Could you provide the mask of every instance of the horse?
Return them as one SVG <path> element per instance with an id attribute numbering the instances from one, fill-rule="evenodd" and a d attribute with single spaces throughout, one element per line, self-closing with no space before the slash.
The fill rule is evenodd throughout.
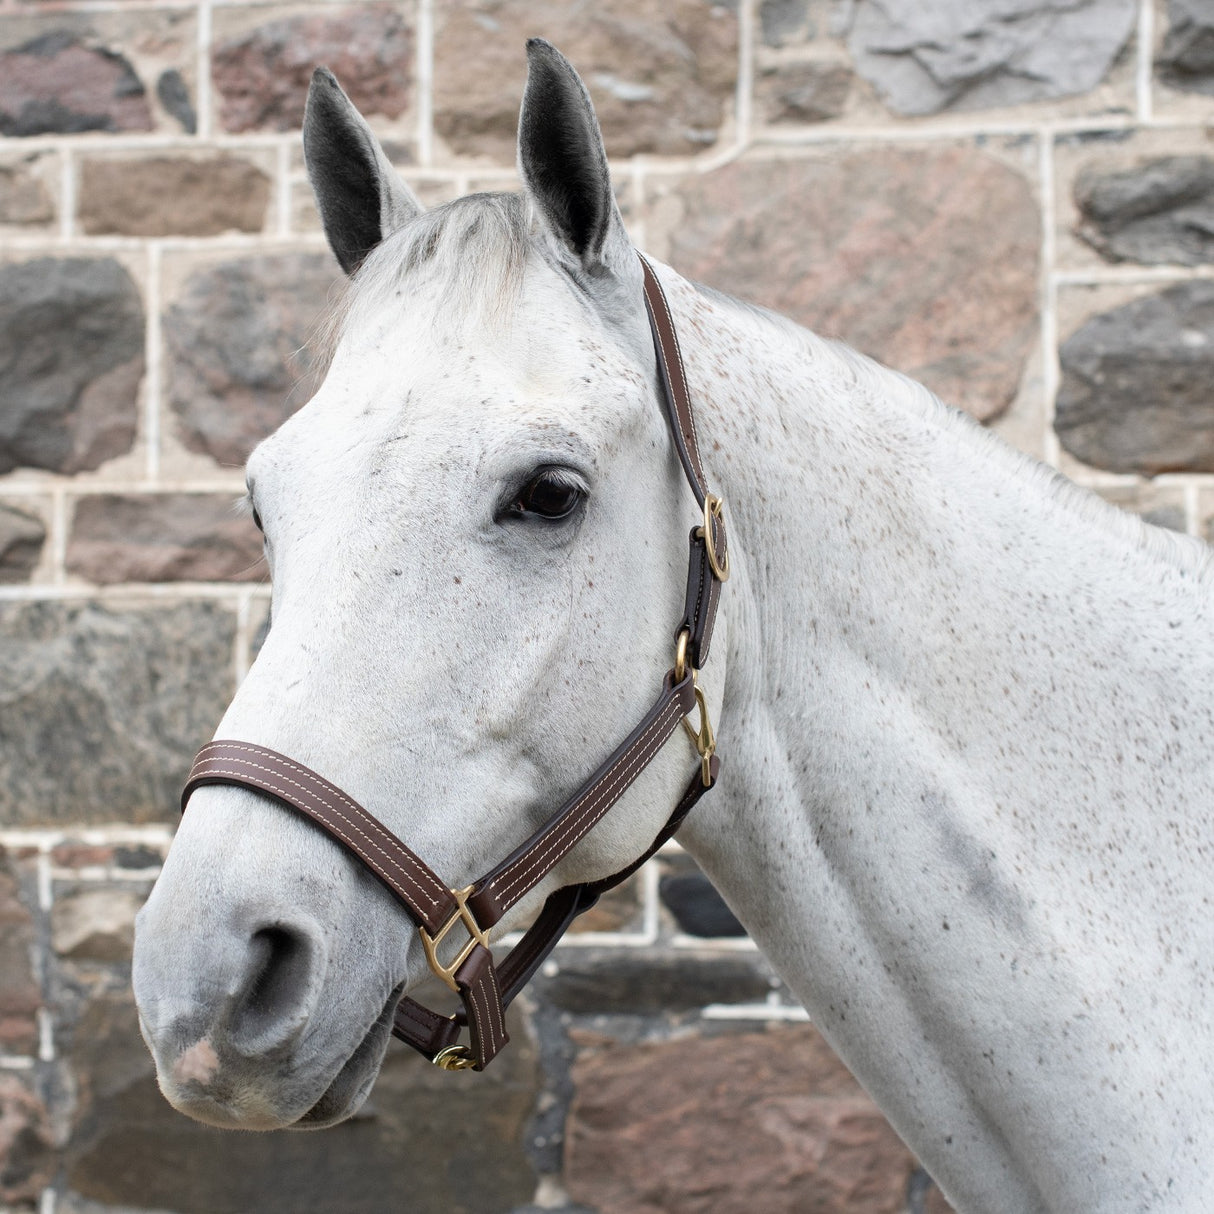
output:
<path id="1" fill-rule="evenodd" d="M 678 834 L 823 1033 L 959 1211 L 1205 1211 L 1214 1187 L 1214 814 L 1214 561 L 1207 547 L 1126 516 L 996 439 L 912 381 L 845 347 L 653 265 L 679 332 L 707 472 L 727 501 L 732 567 L 701 687 L 724 756 L 719 779 Z M 425 212 L 394 172 L 367 125 L 327 72 L 314 76 L 303 139 L 326 238 L 351 280 L 330 369 L 318 393 L 251 454 L 247 488 L 273 577 L 273 625 L 218 734 L 270 746 L 338 783 L 457 888 L 516 846 L 632 726 L 670 656 L 693 510 L 659 403 L 658 367 L 642 299 L 642 268 L 614 202 L 602 138 L 586 88 L 554 47 L 532 41 L 519 132 L 520 193 L 473 195 Z M 133 975 L 140 1020 L 165 1096 L 177 1109 L 212 1125 L 255 1129 L 333 1125 L 360 1108 L 385 1053 L 394 1007 L 427 973 L 422 946 L 389 890 L 313 824 L 252 789 L 215 785 L 195 790 L 158 882 L 138 919 Z M 646 852 L 679 796 L 695 748 L 677 731 L 613 808 L 494 929 L 494 938 L 525 923 L 558 885 L 603 878 Z"/>

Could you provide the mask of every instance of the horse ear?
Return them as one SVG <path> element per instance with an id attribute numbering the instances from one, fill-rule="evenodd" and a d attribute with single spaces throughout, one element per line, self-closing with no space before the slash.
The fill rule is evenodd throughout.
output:
<path id="1" fill-rule="evenodd" d="M 328 242 L 346 274 L 353 274 L 373 247 L 423 209 L 395 172 L 374 135 L 328 68 L 315 69 L 306 102 L 303 132 L 305 164 Z"/>
<path id="2" fill-rule="evenodd" d="M 558 246 L 573 254 L 582 269 L 591 273 L 624 266 L 623 258 L 631 249 L 613 194 L 601 132 L 588 92 L 575 70 L 553 46 L 541 39 L 530 39 L 527 44 L 529 71 L 520 115 L 518 153 L 520 173 L 528 193 Z"/>

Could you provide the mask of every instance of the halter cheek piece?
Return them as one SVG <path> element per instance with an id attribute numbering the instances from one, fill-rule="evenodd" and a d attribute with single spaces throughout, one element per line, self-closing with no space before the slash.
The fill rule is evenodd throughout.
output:
<path id="1" fill-rule="evenodd" d="M 480 880 L 462 890 L 450 890 L 424 861 L 339 788 L 292 759 L 254 743 L 221 739 L 204 746 L 195 760 L 182 795 L 182 811 L 195 788 L 210 784 L 230 784 L 256 790 L 307 816 L 366 865 L 400 901 L 416 922 L 430 967 L 462 999 L 462 1010 L 447 1018 L 404 996 L 395 1012 L 393 1032 L 443 1069 L 483 1069 L 507 1042 L 503 1013 L 576 917 L 639 868 L 673 835 L 698 799 L 715 783 L 719 769 L 714 736 L 697 676 L 708 655 L 721 584 L 728 578 L 729 562 L 721 498 L 707 492 L 681 354 L 665 295 L 648 262 L 641 256 L 647 312 L 653 334 L 666 416 L 689 484 L 703 510 L 703 525 L 692 529 L 685 613 L 676 630 L 676 657 L 657 698 L 638 726 L 540 829 Z M 659 752 L 682 721 L 702 759 L 674 811 L 648 851 L 628 867 L 603 880 L 563 887 L 550 894 L 538 918 L 498 967 L 489 949 L 489 931 L 590 831 Z M 462 930 L 467 937 L 447 965 L 439 957 L 450 934 Z M 468 1046 L 457 1041 L 465 1024 L 471 1032 Z M 692 707 L 699 708 L 699 728 L 690 725 Z"/>

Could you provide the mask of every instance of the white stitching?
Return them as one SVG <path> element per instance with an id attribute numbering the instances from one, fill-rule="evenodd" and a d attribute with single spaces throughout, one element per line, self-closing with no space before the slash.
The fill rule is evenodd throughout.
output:
<path id="1" fill-rule="evenodd" d="M 286 764 L 299 775 L 312 781 L 320 791 L 311 790 L 299 784 L 295 785 L 349 822 L 338 809 L 327 800 L 325 795 L 331 791 L 354 812 L 355 816 L 372 828 L 393 847 L 399 845 L 399 841 L 369 813 L 340 790 L 314 772 L 286 756 L 274 752 L 275 758 Z M 213 747 L 220 749 L 236 749 L 261 756 L 264 752 L 252 746 L 233 741 L 220 741 L 207 744 L 203 751 Z M 400 857 L 407 861 L 411 868 L 427 881 L 430 877 L 418 859 L 401 846 Z M 262 767 L 248 760 L 232 759 L 232 762 L 245 763 L 273 773 L 273 769 Z M 430 906 L 441 905 L 441 900 L 430 897 Z M 389 853 L 382 848 L 377 848 L 387 857 Z"/>
<path id="2" fill-rule="evenodd" d="M 345 814 L 322 795 L 272 768 L 241 758 L 215 759 L 204 759 L 201 751 L 191 773 L 190 779 L 219 775 L 241 778 L 244 773 L 234 770 L 221 770 L 205 765 L 223 761 L 246 766 L 273 776 L 292 785 L 306 796 L 310 797 L 339 818 L 355 831 L 391 865 L 396 869 L 399 878 L 394 878 L 375 865 L 369 856 L 361 857 L 390 884 L 398 888 L 410 887 L 433 909 L 442 903 L 432 895 L 355 821 L 351 821 Z M 359 845 L 333 824 L 328 823 L 336 833 L 351 846 L 357 849 Z M 279 787 L 268 785 L 269 789 L 291 802 L 292 794 Z M 257 754 L 253 748 L 230 743 L 212 744 L 219 748 L 230 746 Z M 367 821 L 377 826 L 384 835 L 390 838 L 384 829 L 367 814 Z M 306 774 L 312 774 L 292 763 L 292 767 Z M 349 799 L 343 797 L 347 804 L 353 806 Z M 415 861 L 411 861 L 413 868 L 418 867 Z M 207 770 L 198 771 L 201 766 Z"/>
<path id="3" fill-rule="evenodd" d="M 615 788 L 623 782 L 621 793 L 650 761 L 649 757 L 641 757 L 651 744 L 653 734 L 667 728 L 667 718 L 673 715 L 674 721 L 668 722 L 671 731 L 681 712 L 677 698 L 673 698 L 637 741 L 637 750 L 629 764 L 615 772 L 610 780 L 594 789 L 593 794 L 562 822 L 540 850 L 520 858 L 528 862 L 512 876 L 509 882 L 495 891 L 496 897 L 507 906 L 512 905 L 509 896 L 518 886 L 553 850 L 563 846 L 567 849 L 575 845 L 596 822 L 593 812 L 605 798 L 609 799 Z M 582 822 L 589 814 L 592 820 L 582 828 Z M 572 832 L 572 840 L 566 844 L 566 836 Z"/>
<path id="4" fill-rule="evenodd" d="M 641 258 L 649 269 L 650 275 L 673 338 L 674 351 L 677 358 L 682 386 L 686 417 L 691 429 L 693 448 L 689 454 L 698 479 L 701 492 L 705 492 L 705 479 L 699 453 L 699 442 L 694 413 L 690 399 L 689 383 L 673 317 L 663 289 L 647 259 Z M 676 406 L 676 417 L 680 417 L 679 411 Z M 677 406 L 677 394 L 674 400 Z"/>

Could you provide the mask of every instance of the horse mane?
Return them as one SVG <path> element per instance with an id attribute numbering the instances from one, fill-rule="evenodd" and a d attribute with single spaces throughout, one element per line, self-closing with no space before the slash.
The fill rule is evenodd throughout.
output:
<path id="1" fill-rule="evenodd" d="M 1199 539 L 1145 522 L 1138 516 L 1117 507 L 1033 457 L 1014 448 L 963 411 L 947 404 L 920 382 L 865 355 L 839 340 L 824 337 L 769 309 L 743 301 L 711 287 L 694 283 L 697 292 L 761 321 L 775 325 L 809 349 L 813 362 L 830 362 L 841 380 L 854 383 L 864 397 L 881 399 L 924 423 L 931 432 L 941 433 L 985 463 L 1004 471 L 1009 478 L 1037 488 L 1063 524 L 1077 524 L 1102 531 L 1155 561 L 1164 563 L 1200 580 L 1214 581 L 1214 548 Z"/>

